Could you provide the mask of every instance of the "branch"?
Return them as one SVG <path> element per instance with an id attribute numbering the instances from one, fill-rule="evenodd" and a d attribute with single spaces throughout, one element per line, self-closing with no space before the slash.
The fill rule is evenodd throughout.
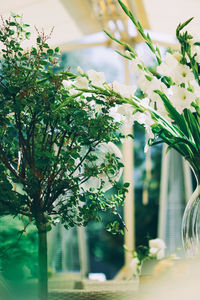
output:
<path id="1" fill-rule="evenodd" d="M 0 158 L 1 160 L 4 164 L 11 172 L 11 173 L 23 183 L 25 183 L 25 179 L 19 175 L 18 176 L 17 172 L 14 167 L 13 167 L 9 161 L 9 160 L 1 145 L 0 146 Z"/>
<path id="2" fill-rule="evenodd" d="M 81 160 L 77 166 L 69 175 L 70 176 L 76 171 L 86 158 L 90 152 L 91 152 L 93 147 L 96 147 L 99 143 L 100 145 L 101 141 L 99 141 L 92 147 L 91 145 L 88 150 Z"/>

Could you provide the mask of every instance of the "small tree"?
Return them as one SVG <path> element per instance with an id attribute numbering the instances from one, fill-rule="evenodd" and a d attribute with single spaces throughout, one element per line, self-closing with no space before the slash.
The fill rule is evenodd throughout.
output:
<path id="1" fill-rule="evenodd" d="M 0 30 L 0 40 L 2 45 L 0 67 L 0 185 L 1 189 L 0 198 L 0 204 L 1 214 L 25 215 L 36 225 L 38 232 L 39 282 L 39 297 L 43 300 L 47 300 L 47 244 L 46 235 L 52 224 L 59 219 L 67 229 L 75 225 L 84 226 L 91 220 L 99 220 L 99 212 L 109 209 L 116 213 L 117 205 L 123 203 L 127 185 L 118 188 L 118 193 L 109 200 L 105 198 L 104 193 L 105 178 L 115 185 L 115 177 L 122 165 L 118 157 L 113 153 L 109 152 L 105 154 L 103 161 L 98 165 L 98 156 L 95 151 L 104 143 L 112 141 L 118 141 L 122 137 L 118 130 L 121 123 L 115 121 L 109 114 L 110 109 L 115 106 L 113 99 L 109 101 L 105 95 L 98 96 L 91 94 L 84 95 L 78 88 L 92 83 L 87 76 L 83 77 L 71 74 L 69 70 L 55 74 L 54 69 L 58 64 L 59 48 L 51 49 L 47 43 L 48 36 L 43 33 L 39 33 L 36 42 L 36 46 L 28 50 L 23 49 L 22 44 L 31 35 L 26 29 L 29 25 L 21 23 L 21 18 L 15 15 L 11 19 L 3 21 Z M 85 184 L 91 178 L 98 178 L 99 185 L 94 188 Z"/>

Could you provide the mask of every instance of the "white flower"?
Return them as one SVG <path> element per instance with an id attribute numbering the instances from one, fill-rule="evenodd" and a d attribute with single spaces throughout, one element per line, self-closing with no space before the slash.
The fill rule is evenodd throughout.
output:
<path id="1" fill-rule="evenodd" d="M 132 259 L 130 265 L 131 269 L 133 273 L 133 275 L 138 275 L 140 272 L 141 268 L 139 259 L 136 257 Z"/>
<path id="2" fill-rule="evenodd" d="M 166 53 L 165 57 L 165 61 L 160 64 L 157 68 L 157 72 L 164 76 L 166 76 L 171 77 L 171 76 L 173 73 L 175 68 L 177 67 L 178 63 L 177 59 L 171 54 L 170 53 Z"/>
<path id="3" fill-rule="evenodd" d="M 87 89 L 88 87 L 88 79 L 85 77 L 79 76 L 75 79 L 74 84 L 75 86 L 80 89 L 84 88 Z"/>
<path id="4" fill-rule="evenodd" d="M 131 127 L 133 125 L 134 119 L 133 113 L 134 111 L 133 106 L 129 104 L 126 103 L 121 105 L 118 108 L 117 113 L 118 113 L 125 117 L 124 120 L 124 125 L 127 127 Z"/>
<path id="5" fill-rule="evenodd" d="M 150 252 L 150 256 L 154 257 L 159 260 L 160 259 L 162 259 L 165 255 L 165 250 L 166 246 L 164 241 L 162 239 L 158 238 L 156 239 L 150 240 L 149 242 Z"/>
<path id="6" fill-rule="evenodd" d="M 156 104 L 156 109 L 159 114 L 169 122 L 171 123 L 172 120 L 169 118 L 168 113 L 165 107 L 162 99 L 160 97 L 160 101 L 157 101 Z M 153 103 L 152 106 L 153 108 Z"/>
<path id="7" fill-rule="evenodd" d="M 197 99 L 198 98 L 200 97 L 200 87 L 196 80 L 194 80 L 190 82 L 188 87 L 191 88 Z"/>
<path id="8" fill-rule="evenodd" d="M 150 240 L 149 239 L 149 244 L 150 248 L 165 249 L 166 247 L 165 243 L 162 239 L 158 238 Z"/>
<path id="9" fill-rule="evenodd" d="M 157 72 L 162 75 L 170 77 L 174 83 L 178 84 L 178 85 L 182 83 L 186 83 L 194 79 L 194 77 L 193 73 L 189 67 L 180 63 L 181 54 L 179 52 L 175 52 L 173 55 L 169 53 L 166 54 L 165 58 L 165 62 L 162 62 L 157 68 Z"/>
<path id="10" fill-rule="evenodd" d="M 93 100 L 89 102 L 88 105 L 94 110 L 94 114 L 97 114 L 95 113 L 100 114 L 98 113 L 102 112 L 102 106 L 98 104 L 95 104 L 97 103 Z M 95 116 L 96 115 L 92 115 L 93 119 Z"/>
<path id="11" fill-rule="evenodd" d="M 75 89 L 70 89 L 69 92 L 70 95 L 75 95 L 79 92 Z M 77 98 L 76 97 L 76 99 L 77 99 Z"/>
<path id="12" fill-rule="evenodd" d="M 171 73 L 172 75 L 174 69 L 178 64 L 177 55 L 172 55 L 172 54 L 167 52 L 165 56 L 165 61 L 160 64 L 157 68 L 157 72 L 164 76 L 168 76 L 171 77 Z"/>
<path id="13" fill-rule="evenodd" d="M 133 96 L 137 88 L 135 85 L 128 85 L 122 84 L 116 81 L 114 81 L 111 85 L 112 89 L 116 92 L 120 94 L 121 96 L 129 98 L 129 97 Z"/>
<path id="14" fill-rule="evenodd" d="M 136 121 L 140 124 L 145 125 L 146 121 L 146 117 L 145 113 L 138 112 L 134 114 L 134 121 Z"/>
<path id="15" fill-rule="evenodd" d="M 159 260 L 165 257 L 165 253 L 164 249 L 157 250 L 159 249 L 156 248 L 150 248 L 150 256 L 153 257 L 154 257 Z"/>
<path id="16" fill-rule="evenodd" d="M 172 79 L 176 84 L 187 83 L 193 80 L 194 80 L 194 76 L 192 71 L 191 70 L 187 65 L 179 64 L 178 64 L 176 69 L 174 69 L 174 71 L 172 75 Z"/>
<path id="17" fill-rule="evenodd" d="M 87 73 L 88 76 L 90 81 L 91 81 L 92 85 L 99 87 L 103 87 L 103 85 L 105 82 L 106 81 L 105 76 L 103 72 L 97 72 L 94 70 L 89 70 Z"/>
<path id="18" fill-rule="evenodd" d="M 125 116 L 124 116 L 120 113 L 118 112 L 119 106 L 120 105 L 115 105 L 115 106 L 110 108 L 109 111 L 109 115 L 113 118 L 115 122 L 122 122 L 120 121 L 125 120 Z"/>
<path id="19" fill-rule="evenodd" d="M 70 80 L 63 80 L 62 82 L 63 86 L 67 88 L 72 87 L 70 86 L 74 83 Z"/>
<path id="20" fill-rule="evenodd" d="M 115 170 L 114 174 L 109 172 L 108 170 L 108 173 L 101 173 L 97 175 L 97 177 L 92 176 L 85 182 L 81 184 L 82 187 L 85 191 L 91 189 L 89 188 L 93 188 L 95 193 L 101 185 L 103 179 L 104 183 L 103 190 L 104 192 L 112 188 L 113 184 L 110 180 L 111 179 L 117 181 L 119 180 L 122 174 L 123 170 L 121 167 L 119 170 Z M 108 153 L 113 154 L 117 157 L 122 164 L 123 160 L 122 154 L 120 150 L 116 145 L 111 142 L 107 142 L 109 143 L 103 143 L 98 145 L 95 149 L 93 153 L 94 155 L 98 156 L 98 161 L 95 162 L 87 161 L 87 158 L 85 164 L 82 168 L 82 173 L 84 173 L 84 169 L 87 164 L 87 167 L 92 167 L 96 166 L 97 168 L 101 166 L 102 163 L 105 163 L 106 159 L 106 156 Z M 84 156 L 86 152 L 89 149 L 85 148 L 87 149 L 83 149 L 82 155 Z"/>
<path id="21" fill-rule="evenodd" d="M 150 138 L 154 138 L 154 135 L 152 131 L 151 127 L 154 123 L 154 121 L 152 119 L 151 114 L 147 111 L 146 111 L 142 113 L 140 112 L 138 112 L 134 114 L 134 121 L 137 121 L 139 124 L 144 125 L 145 128 L 148 135 L 149 140 Z M 145 151 L 148 149 L 146 148 L 143 150 Z"/>
<path id="22" fill-rule="evenodd" d="M 140 102 L 144 108 L 148 108 L 150 104 L 150 99 L 146 97 L 147 98 L 143 98 Z"/>
<path id="23" fill-rule="evenodd" d="M 142 113 L 140 112 L 138 112 L 134 114 L 134 121 L 136 121 L 140 124 L 144 125 L 147 128 L 154 124 L 154 122 L 151 117 L 151 114 L 147 111 L 146 111 Z"/>
<path id="24" fill-rule="evenodd" d="M 155 94 L 155 90 L 159 90 L 164 92 L 165 90 L 166 92 L 167 88 L 163 82 L 159 79 L 153 76 L 152 76 L 150 80 L 147 79 L 144 73 L 141 73 L 139 77 L 138 78 L 138 84 L 140 88 L 147 96 L 147 97 L 153 101 L 160 101 L 160 97 L 156 92 Z"/>
<path id="25" fill-rule="evenodd" d="M 77 90 L 73 88 L 73 81 L 71 80 L 63 80 L 62 83 L 64 87 L 64 88 L 68 89 L 70 95 L 74 95 L 78 93 L 78 91 Z"/>
<path id="26" fill-rule="evenodd" d="M 175 51 L 173 54 L 173 56 L 179 63 L 181 61 L 182 57 L 181 53 L 179 51 Z"/>
<path id="27" fill-rule="evenodd" d="M 178 86 L 172 86 L 172 96 L 169 97 L 173 105 L 179 113 L 182 113 L 185 108 L 189 109 L 193 108 L 191 106 L 192 102 L 194 102 L 197 96 L 196 95 L 196 94 L 189 91 L 186 88 Z"/>
<path id="28" fill-rule="evenodd" d="M 77 67 L 77 72 L 82 75 L 83 73 L 84 75 L 84 72 L 80 66 Z"/>
<path id="29" fill-rule="evenodd" d="M 152 119 L 151 114 L 147 111 L 146 111 L 142 113 L 140 112 L 138 112 L 134 114 L 134 121 L 136 121 L 140 124 L 144 125 L 145 128 L 148 135 L 149 140 L 150 138 L 154 138 L 154 135 L 152 131 L 151 127 L 154 123 L 154 121 Z"/>

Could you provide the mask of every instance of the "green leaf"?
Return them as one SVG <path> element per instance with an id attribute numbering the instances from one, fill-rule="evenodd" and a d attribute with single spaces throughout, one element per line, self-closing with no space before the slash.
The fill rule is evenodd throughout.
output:
<path id="1" fill-rule="evenodd" d="M 185 117 L 190 130 L 196 145 L 199 150 L 200 150 L 200 126 L 198 124 L 196 119 L 192 113 L 189 109 L 185 109 L 184 111 L 184 115 Z"/>
<path id="2" fill-rule="evenodd" d="M 29 32 L 27 32 L 25 33 L 26 39 L 29 39 L 31 35 L 31 33 Z"/>
<path id="3" fill-rule="evenodd" d="M 152 81 L 152 77 L 148 75 L 145 75 L 145 76 L 148 81 Z"/>
<path id="4" fill-rule="evenodd" d="M 155 142 L 151 142 L 147 143 L 150 145 L 148 146 L 152 146 L 164 143 L 164 141 L 162 140 L 160 140 Z"/>
<path id="5" fill-rule="evenodd" d="M 16 26 L 16 22 L 10 22 L 9 25 L 12 26 Z"/>
<path id="6" fill-rule="evenodd" d="M 139 32 L 152 52 L 153 53 L 155 54 L 158 64 L 161 64 L 162 61 L 160 51 L 157 51 L 157 47 L 156 50 L 153 45 L 153 43 L 148 33 L 146 35 L 143 28 L 139 21 L 136 20 L 132 13 L 121 0 L 118 0 L 119 3 L 122 8 L 126 14 L 130 19 L 136 27 Z"/>
<path id="7" fill-rule="evenodd" d="M 13 18 L 20 18 L 21 16 L 13 12 L 10 13 Z"/>
<path id="8" fill-rule="evenodd" d="M 46 43 L 44 43 L 43 46 L 45 48 L 49 48 L 49 45 Z"/>
<path id="9" fill-rule="evenodd" d="M 194 17 L 191 17 L 191 18 L 187 20 L 183 23 L 182 24 L 180 23 L 177 28 L 177 30 L 179 30 L 180 31 L 192 21 Z"/>
<path id="10" fill-rule="evenodd" d="M 110 34 L 105 30 L 104 31 L 111 39 L 115 41 L 121 45 L 122 45 L 126 48 L 125 49 L 129 50 L 133 55 L 134 53 L 136 57 L 137 55 L 134 49 L 128 44 L 124 42 L 117 39 Z"/>
<path id="11" fill-rule="evenodd" d="M 173 120 L 174 120 L 176 124 L 182 132 L 182 134 L 186 136 L 186 137 L 190 137 L 189 136 L 187 125 L 183 117 L 182 117 L 171 103 L 167 96 L 162 92 L 158 90 L 153 91 L 158 94 L 160 96 L 164 103 L 164 105 L 167 111 L 172 119 Z"/>
<path id="12" fill-rule="evenodd" d="M 127 59 L 132 60 L 131 58 L 126 55 L 121 53 L 120 51 L 116 50 L 114 51 L 119 54 L 121 56 Z"/>
<path id="13" fill-rule="evenodd" d="M 53 55 L 54 52 L 53 49 L 48 49 L 47 52 L 49 55 Z"/>
<path id="14" fill-rule="evenodd" d="M 191 156 L 195 155 L 193 156 L 198 155 L 198 150 L 196 148 L 195 144 L 194 144 L 190 141 L 186 139 L 182 138 L 175 138 L 175 141 L 170 143 L 168 147 L 167 152 L 172 148 L 175 148 L 178 152 L 178 148 L 174 146 L 179 146 L 183 149 L 180 150 L 185 151 L 184 152 L 184 156 L 188 156 L 193 157 Z M 182 154 L 183 156 L 183 153 L 181 153 Z"/>
<path id="15" fill-rule="evenodd" d="M 137 22 L 136 21 L 131 12 L 121 0 L 118 0 L 119 3 L 122 8 L 127 15 L 128 16 L 132 19 L 131 20 L 133 19 L 134 24 L 136 25 Z"/>
<path id="16" fill-rule="evenodd" d="M 55 112 L 64 107 L 71 101 L 69 100 L 73 100 L 78 97 L 82 95 L 82 92 L 79 93 L 68 97 L 67 100 L 60 104 L 55 110 Z"/>
<path id="17" fill-rule="evenodd" d="M 32 48 L 31 53 L 32 55 L 36 55 L 37 53 L 37 49 L 36 48 Z"/>

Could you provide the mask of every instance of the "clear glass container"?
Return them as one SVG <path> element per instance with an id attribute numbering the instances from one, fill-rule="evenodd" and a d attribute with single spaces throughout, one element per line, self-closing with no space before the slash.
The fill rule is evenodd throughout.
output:
<path id="1" fill-rule="evenodd" d="M 184 212 L 182 223 L 182 236 L 183 244 L 186 256 L 190 257 L 194 257 L 195 256 L 200 255 L 200 185 L 198 185 L 188 202 Z"/>
<path id="2" fill-rule="evenodd" d="M 190 165 L 193 171 L 197 181 L 197 186 L 195 190 L 189 200 L 185 209 L 182 221 L 182 240 L 185 253 L 187 257 L 191 257 L 200 256 L 200 157 L 195 157 L 191 158 L 186 158 Z"/>

